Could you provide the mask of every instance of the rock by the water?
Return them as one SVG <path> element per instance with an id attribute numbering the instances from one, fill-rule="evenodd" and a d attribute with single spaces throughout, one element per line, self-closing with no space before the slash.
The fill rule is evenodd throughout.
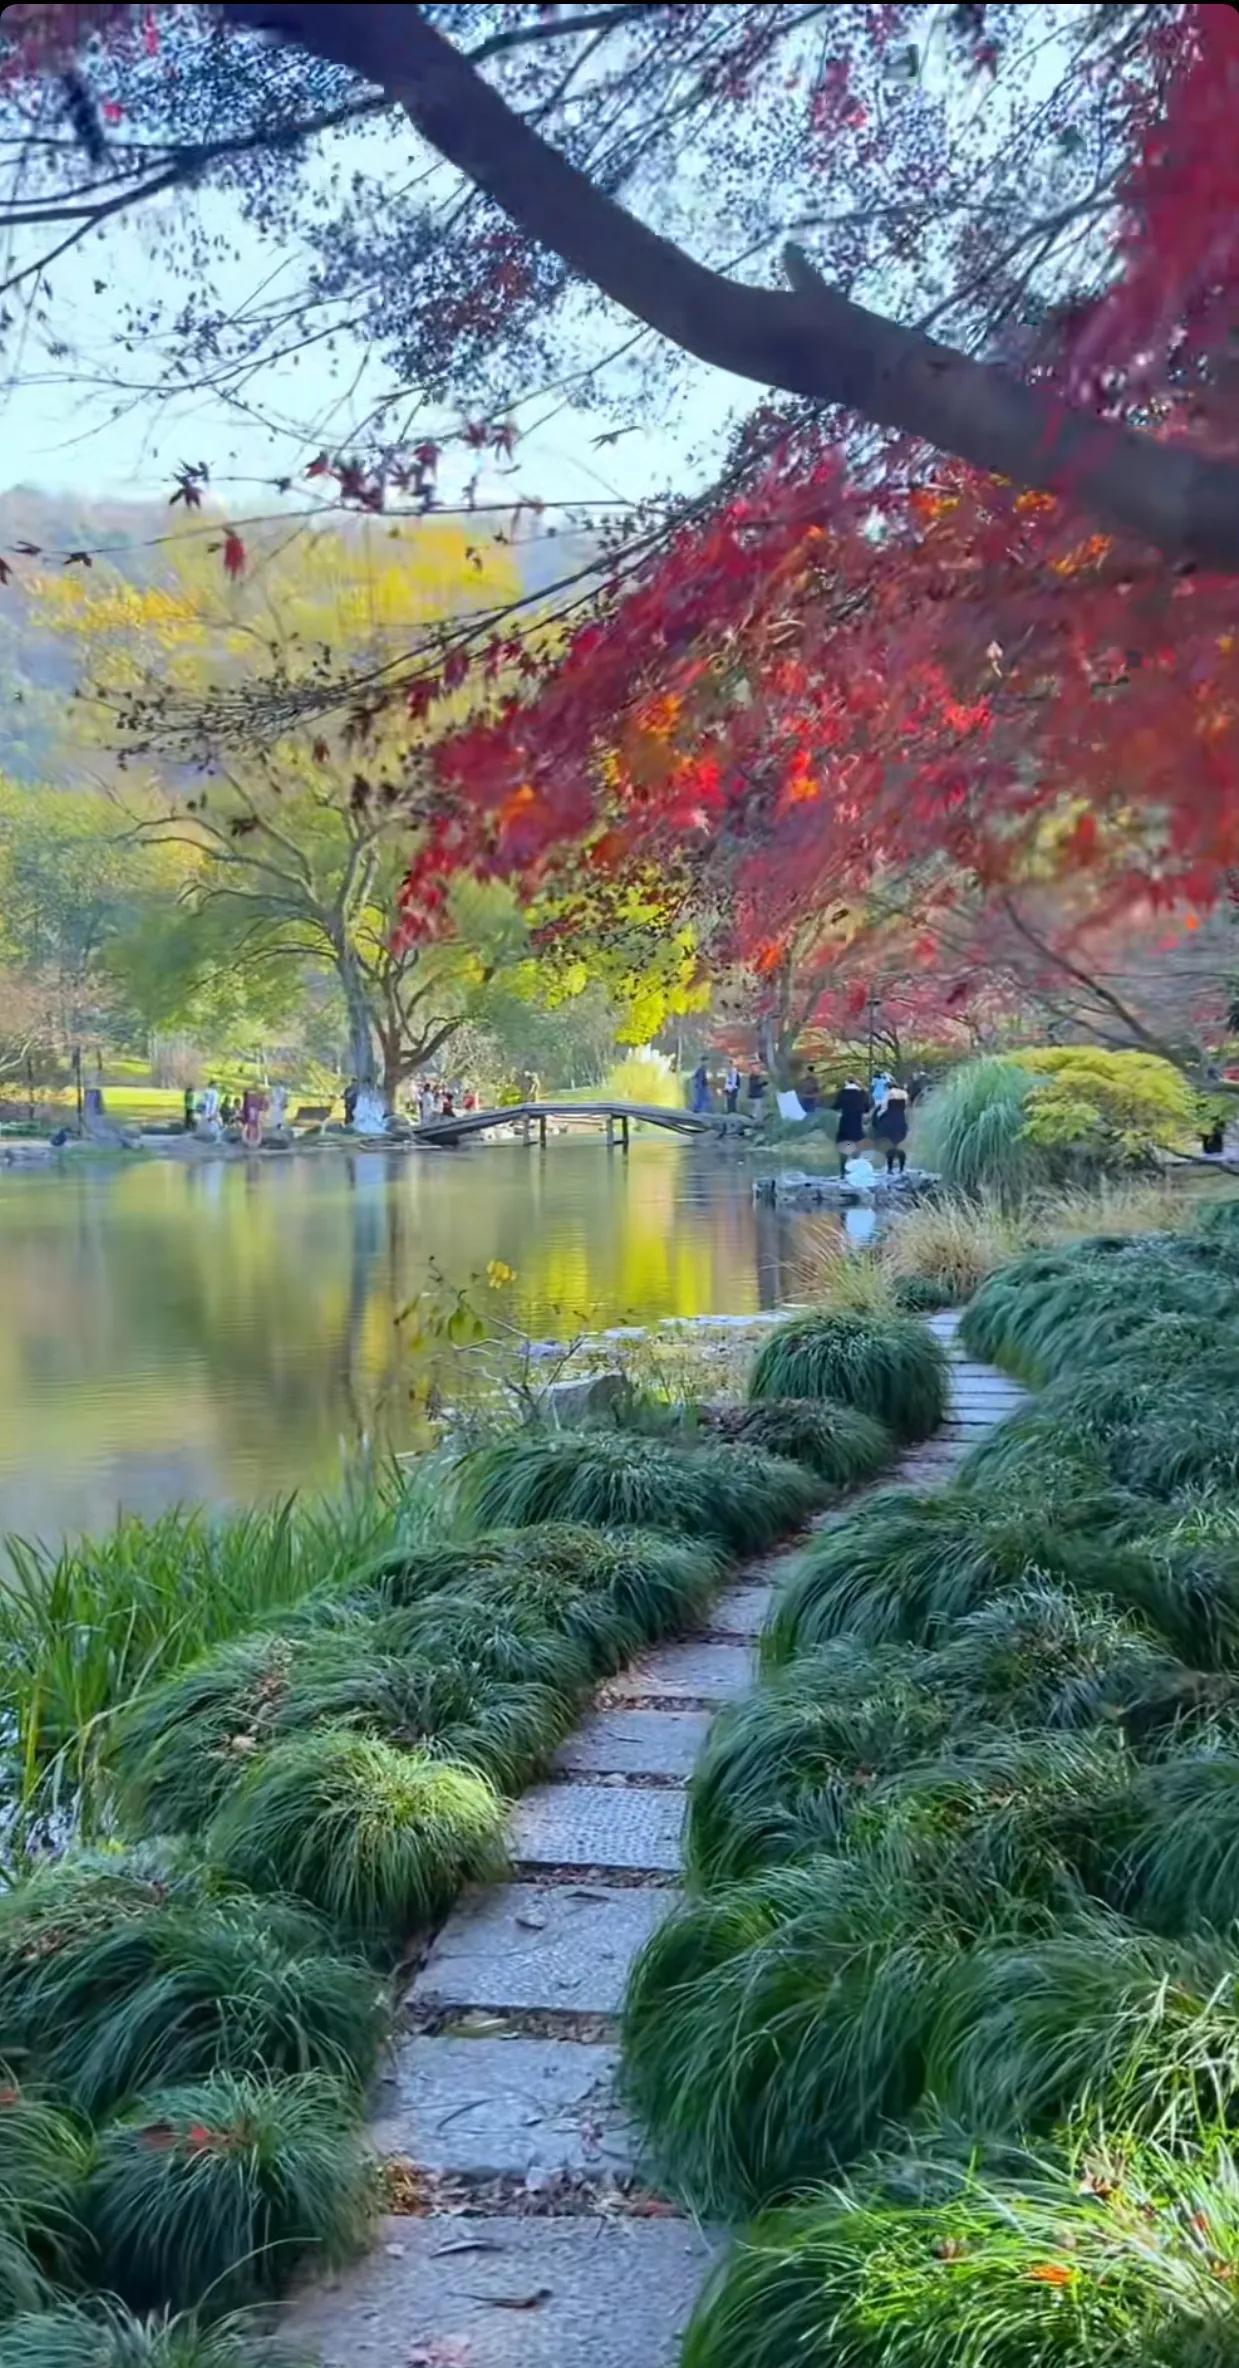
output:
<path id="1" fill-rule="evenodd" d="M 932 1172 L 910 1168 L 901 1174 L 878 1173 L 872 1182 L 859 1183 L 819 1173 L 783 1171 L 753 1180 L 754 1201 L 784 1205 L 850 1208 L 862 1204 L 911 1204 L 930 1196 L 939 1188 L 942 1179 Z"/>

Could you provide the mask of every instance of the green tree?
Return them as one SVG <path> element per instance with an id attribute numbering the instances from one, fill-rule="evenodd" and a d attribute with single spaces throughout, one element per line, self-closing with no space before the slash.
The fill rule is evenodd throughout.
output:
<path id="1" fill-rule="evenodd" d="M 152 1020 L 183 1025 L 230 993 L 269 1019 L 294 1003 L 298 982 L 317 973 L 331 978 L 343 1005 L 349 1065 L 360 1082 L 381 1084 L 390 1099 L 410 1076 L 439 1057 L 503 966 L 528 957 L 526 926 L 508 889 L 460 879 L 445 903 L 413 914 L 411 929 L 397 929 L 399 892 L 424 819 L 439 795 L 432 774 L 433 735 L 426 722 L 384 710 L 362 746 L 334 714 L 314 717 L 314 687 L 324 665 L 341 657 L 360 675 L 470 603 L 507 597 L 515 577 L 507 555 L 473 553 L 463 529 L 438 519 L 411 528 L 312 534 L 250 554 L 250 568 L 233 581 L 193 532 L 170 545 L 166 580 L 144 588 L 104 571 L 88 586 L 59 579 L 45 584 L 47 613 L 80 644 L 94 697 L 84 708 L 124 766 L 114 791 L 129 813 L 133 842 L 181 864 L 176 915 L 166 909 L 119 957 L 128 992 Z M 464 694 L 445 707 L 444 722 L 461 721 Z"/>

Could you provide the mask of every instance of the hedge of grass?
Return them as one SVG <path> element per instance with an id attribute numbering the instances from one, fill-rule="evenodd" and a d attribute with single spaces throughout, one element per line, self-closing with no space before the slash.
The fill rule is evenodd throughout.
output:
<path id="1" fill-rule="evenodd" d="M 757 1402 L 792 1397 L 829 1398 L 881 1420 L 900 1440 L 922 1438 L 944 1421 L 948 1400 L 948 1366 L 942 1346 L 924 1324 L 912 1316 L 882 1316 L 842 1311 L 807 1313 L 773 1329 L 760 1350 L 750 1380 L 750 1397 Z"/>
<path id="2" fill-rule="evenodd" d="M 618 1431 L 530 1431 L 509 1436 L 475 1452 L 461 1469 L 460 1500 L 464 1516 L 480 1529 L 562 1522 L 654 1526 L 713 1540 L 736 1554 L 761 1550 L 806 1521 L 826 1499 L 822 1485 L 802 1465 L 747 1447 L 715 1443 L 687 1447 Z"/>
<path id="3" fill-rule="evenodd" d="M 633 1968 L 625 2015 L 626 2080 L 654 2172 L 704 2216 L 755 2221 L 701 2302 L 684 2346 L 690 2368 L 782 2368 L 787 2359 L 878 2368 L 1091 2368 L 1177 2361 L 1222 2368 L 1239 2334 L 1230 2284 L 1239 2268 L 1239 2177 L 1229 2138 L 1239 2107 L 1239 1223 L 1230 1204 L 1183 1235 L 1097 1237 L 1020 1259 L 985 1282 L 963 1318 L 966 1347 L 1040 1384 L 1038 1400 L 985 1439 L 937 1496 L 890 1489 L 794 1552 L 764 1639 L 762 1684 L 714 1723 L 690 1787 L 686 1895 Z"/>
<path id="4" fill-rule="evenodd" d="M 710 1439 L 688 1415 L 653 1426 L 653 1436 L 523 1430 L 440 1476 L 441 1536 L 386 1502 L 381 1520 L 356 1524 L 357 1549 L 299 1568 L 299 1583 L 258 1588 L 252 1625 L 230 1618 L 205 1651 L 154 1654 L 148 1683 L 126 1680 L 91 1741 L 91 1793 L 61 1799 L 111 1838 L 35 1867 L 0 1897 L 0 2045 L 18 2069 L 0 2068 L 0 2360 L 95 2368 L 255 2368 L 268 2350 L 249 2314 L 307 2266 L 337 2262 L 365 2239 L 378 2197 L 360 2148 L 365 2092 L 392 2024 L 388 1970 L 468 1882 L 502 1873 L 505 1798 L 544 1769 L 596 1683 L 653 1641 L 700 1622 L 732 1556 L 795 1531 L 837 1490 L 874 1473 L 895 1449 L 891 1434 L 865 1412 L 816 1399 L 809 1405 L 739 1407 Z"/>

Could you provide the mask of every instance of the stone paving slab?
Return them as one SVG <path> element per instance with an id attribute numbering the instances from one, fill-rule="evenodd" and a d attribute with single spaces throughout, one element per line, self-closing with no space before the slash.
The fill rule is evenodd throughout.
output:
<path id="1" fill-rule="evenodd" d="M 282 2331 L 290 2342 L 319 2350 L 325 2368 L 505 2368 L 676 2368 L 682 2334 L 715 2253 L 708 2240 L 684 2221 L 569 2218 L 387 2219 L 374 2252 L 338 2278 L 322 2282 L 292 2305 Z"/>
<path id="2" fill-rule="evenodd" d="M 615 1701 L 682 1697 L 716 1703 L 733 1700 L 744 1694 L 755 1680 L 754 1655 L 747 1645 L 691 1641 L 661 1648 L 655 1658 L 636 1662 L 608 1685 L 608 1693 Z"/>
<path id="3" fill-rule="evenodd" d="M 596 2015 L 619 2013 L 632 1960 L 675 1903 L 676 1894 L 668 1889 L 615 1888 L 599 1884 L 540 1885 L 515 1883 L 485 1891 L 464 1900 L 447 1920 L 410 1992 L 417 2009 L 474 2008 L 497 2012 L 542 2008 Z"/>
<path id="4" fill-rule="evenodd" d="M 555 1768 L 572 1773 L 615 1773 L 688 1778 L 710 1725 L 709 1712 L 652 1710 L 605 1710 L 591 1714 L 556 1753 Z"/>
<path id="5" fill-rule="evenodd" d="M 774 1582 L 732 1587 L 719 1596 L 707 1617 L 707 1627 L 711 1633 L 746 1638 L 758 1637 L 765 1625 L 776 1590 Z"/>
<path id="6" fill-rule="evenodd" d="M 523 2037 L 484 2039 L 419 2036 L 405 2042 L 383 2087 L 370 2140 L 381 2155 L 407 2157 L 423 2170 L 481 2179 L 510 2175 L 523 2178 L 567 2172 L 595 2176 L 631 2170 L 635 2137 L 614 2095 L 620 2055 L 614 2047 Z"/>
<path id="7" fill-rule="evenodd" d="M 509 1845 L 513 1859 L 519 1866 L 584 1867 L 672 1873 L 681 1868 L 684 1797 L 679 1788 L 650 1789 L 582 1783 L 544 1785 L 533 1789 L 513 1808 L 509 1823 Z"/>

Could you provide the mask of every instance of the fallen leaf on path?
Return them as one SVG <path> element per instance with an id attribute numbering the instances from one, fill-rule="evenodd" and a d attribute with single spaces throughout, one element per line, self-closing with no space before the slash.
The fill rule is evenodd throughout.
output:
<path id="1" fill-rule="evenodd" d="M 547 2300 L 552 2298 L 553 2289 L 542 2287 L 524 2296 L 509 2296 L 475 2293 L 469 2293 L 467 2298 L 492 2307 L 520 2311 L 537 2309 Z"/>

